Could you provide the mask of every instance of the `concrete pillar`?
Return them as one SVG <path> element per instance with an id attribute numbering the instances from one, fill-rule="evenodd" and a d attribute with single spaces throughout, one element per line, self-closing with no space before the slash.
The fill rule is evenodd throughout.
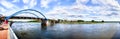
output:
<path id="1" fill-rule="evenodd" d="M 53 20 L 51 20 L 50 24 L 52 27 L 55 23 L 55 21 Z"/>

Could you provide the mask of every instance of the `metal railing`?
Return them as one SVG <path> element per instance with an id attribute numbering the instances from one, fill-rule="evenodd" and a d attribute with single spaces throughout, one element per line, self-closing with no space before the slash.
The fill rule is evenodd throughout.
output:
<path id="1" fill-rule="evenodd" d="M 16 35 L 13 31 L 9 25 L 9 39 L 18 39 Z"/>

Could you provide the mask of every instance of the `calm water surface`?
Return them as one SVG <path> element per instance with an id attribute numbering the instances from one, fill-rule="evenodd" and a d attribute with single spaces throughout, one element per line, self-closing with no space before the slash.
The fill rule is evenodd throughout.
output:
<path id="1" fill-rule="evenodd" d="M 41 23 L 13 23 L 13 25 L 11 26 L 14 32 L 15 32 L 19 39 L 118 39 L 120 36 L 120 24 L 118 23 L 105 23 L 91 24 L 56 24 L 52 26 L 42 27 L 41 28 Z"/>

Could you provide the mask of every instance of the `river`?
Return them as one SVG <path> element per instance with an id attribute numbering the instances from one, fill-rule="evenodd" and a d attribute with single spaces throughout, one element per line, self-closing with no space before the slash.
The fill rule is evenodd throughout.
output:
<path id="1" fill-rule="evenodd" d="M 27 23 L 23 22 L 24 23 L 20 22 L 20 24 L 18 21 L 17 23 L 13 23 L 11 27 L 19 39 L 115 39 L 120 38 L 119 35 L 120 37 L 120 24 L 118 23 L 103 23 L 89 24 L 59 24 L 59 23 L 52 26 L 42 27 L 41 28 L 41 23 L 29 23 L 25 22 Z"/>

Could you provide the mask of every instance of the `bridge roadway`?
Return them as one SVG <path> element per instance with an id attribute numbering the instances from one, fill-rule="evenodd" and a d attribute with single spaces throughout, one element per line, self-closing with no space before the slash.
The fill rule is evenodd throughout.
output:
<path id="1" fill-rule="evenodd" d="M 15 17 L 11 17 L 8 21 L 20 21 L 18 22 L 22 21 L 27 22 L 25 21 L 29 22 L 27 21 L 33 21 L 40 22 L 44 19 L 43 18 L 39 18 L 31 17 L 25 17 L 17 16 L 13 16 Z M 59 21 L 57 20 L 51 19 L 47 19 L 49 22 L 56 23 Z"/>
<path id="2" fill-rule="evenodd" d="M 8 32 L 9 32 L 8 28 L 8 24 L 2 24 L 0 27 L 1 27 L 0 32 L 0 39 L 10 39 L 8 38 L 9 36 Z M 3 28 L 4 28 L 4 29 L 3 30 Z"/>
<path id="3" fill-rule="evenodd" d="M 54 24 L 58 23 L 58 20 L 50 19 L 44 20 L 46 19 L 41 18 L 29 17 L 23 17 L 15 16 L 17 17 L 12 17 L 7 21 L 12 22 L 41 22 L 42 24 L 40 25 L 44 24 L 44 27 L 46 24 L 46 26 L 50 25 L 54 25 Z M 11 24 L 10 23 L 10 25 L 11 25 Z"/>

